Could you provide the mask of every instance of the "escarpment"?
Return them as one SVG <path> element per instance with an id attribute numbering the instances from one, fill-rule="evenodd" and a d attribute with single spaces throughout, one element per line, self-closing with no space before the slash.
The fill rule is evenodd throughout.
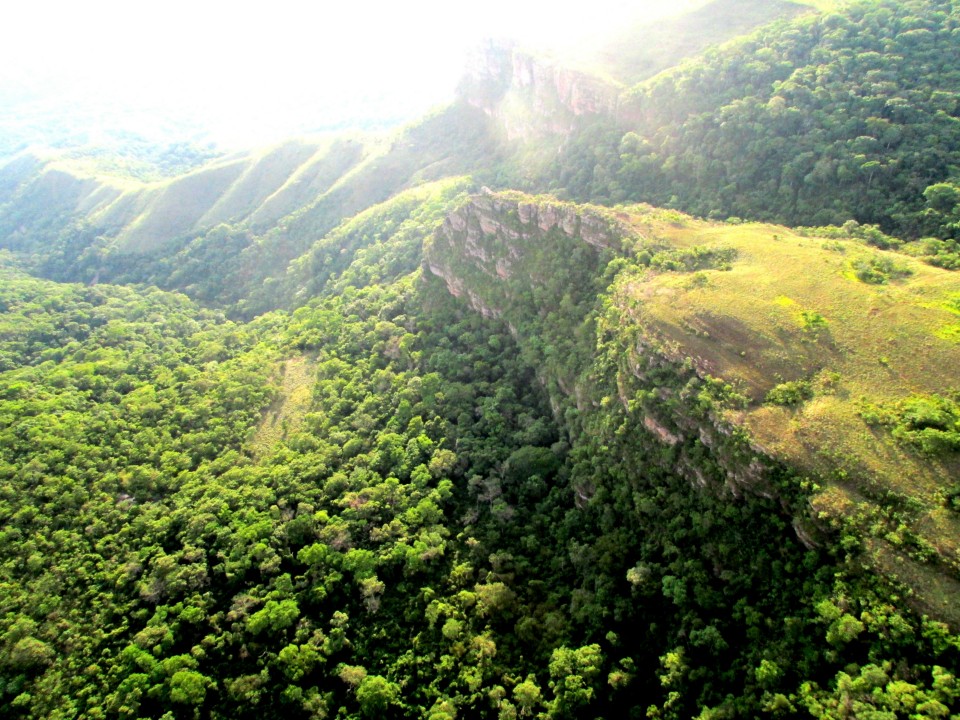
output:
<path id="1" fill-rule="evenodd" d="M 713 454 L 715 484 L 737 494 L 744 492 L 772 493 L 766 465 L 774 464 L 757 445 L 751 446 L 722 415 L 719 408 L 704 412 L 686 396 L 697 386 L 723 383 L 708 374 L 704 359 L 688 359 L 632 315 L 629 309 L 604 300 L 611 280 L 640 248 L 652 246 L 626 213 L 512 193 L 484 193 L 471 198 L 448 216 L 427 247 L 424 264 L 429 273 L 443 281 L 448 291 L 487 317 L 503 319 L 543 373 L 541 378 L 555 393 L 555 409 L 570 403 L 581 413 L 611 410 L 605 392 L 612 387 L 630 421 L 644 427 L 654 445 L 677 450 L 667 464 L 699 486 L 706 485 L 709 473 L 684 449 L 689 444 Z M 598 373 L 597 335 L 617 361 Z M 606 301 L 607 315 L 599 313 Z"/>
<path id="2" fill-rule="evenodd" d="M 423 264 L 433 276 L 443 279 L 452 295 L 466 298 L 472 307 L 486 316 L 505 318 L 515 330 L 525 315 L 535 308 L 538 316 L 553 314 L 566 298 L 565 307 L 585 307 L 595 299 L 600 289 L 599 279 L 606 264 L 624 250 L 625 244 L 637 239 L 634 231 L 611 211 L 597 207 L 579 207 L 551 199 L 543 200 L 515 192 L 495 193 L 485 190 L 450 213 L 428 244 Z"/>
<path id="3" fill-rule="evenodd" d="M 459 87 L 460 99 L 470 105 L 480 109 L 499 123 L 509 140 L 530 141 L 539 138 L 555 136 L 563 138 L 574 132 L 580 118 L 602 116 L 615 117 L 622 86 L 584 71 L 566 66 L 522 50 L 512 43 L 491 41 L 482 46 L 473 54 Z"/>
<path id="4" fill-rule="evenodd" d="M 885 574 L 913 585 L 921 610 L 956 621 L 944 588 L 960 588 L 957 546 L 943 539 L 957 534 L 929 531 L 957 521 L 942 509 L 942 483 L 957 474 L 957 460 L 950 452 L 935 457 L 915 451 L 887 431 L 868 426 L 861 409 L 868 400 L 890 408 L 919 392 L 948 393 L 950 378 L 909 366 L 907 357 L 894 360 L 901 380 L 879 384 L 858 314 L 879 302 L 872 287 L 845 280 L 839 260 L 816 241 L 792 236 L 789 243 L 772 241 L 787 229 L 722 226 L 643 206 L 612 210 L 515 193 L 482 192 L 453 210 L 428 242 L 423 267 L 477 312 L 505 323 L 550 396 L 553 410 L 572 436 L 596 432 L 609 451 L 630 459 L 629 483 L 649 483 L 653 467 L 686 479 L 689 486 L 739 502 L 758 497 L 775 501 L 801 543 L 809 547 L 826 543 L 828 535 L 855 531 L 869 537 L 865 561 Z M 944 320 L 929 299 L 931 291 L 951 298 L 957 284 L 949 273 L 917 267 L 915 279 L 886 292 L 884 302 L 899 302 L 919 314 L 914 291 L 924 297 L 931 327 Z M 935 353 L 937 366 L 948 367 L 957 346 L 929 341 L 925 353 Z M 911 331 L 892 313 L 869 329 L 872 334 Z M 812 275 L 792 269 L 826 264 L 828 271 Z M 578 503 L 589 502 L 592 490 L 577 486 Z M 910 581 L 921 575 L 938 583 L 932 592 L 929 583 Z M 759 273 L 776 282 L 755 284 Z M 822 303 L 842 296 L 843 306 Z"/>

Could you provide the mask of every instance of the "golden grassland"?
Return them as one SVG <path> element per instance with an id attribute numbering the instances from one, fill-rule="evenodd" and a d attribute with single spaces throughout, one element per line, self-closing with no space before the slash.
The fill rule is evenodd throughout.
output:
<path id="1" fill-rule="evenodd" d="M 954 453 L 926 455 L 894 438 L 886 427 L 868 425 L 861 414 L 866 406 L 886 406 L 912 396 L 948 393 L 958 388 L 960 361 L 960 274 L 938 269 L 896 253 L 881 251 L 857 242 L 798 236 L 786 228 L 763 224 L 718 224 L 641 206 L 625 209 L 646 244 L 671 248 L 731 248 L 736 254 L 728 268 L 685 272 L 651 272 L 628 279 L 624 296 L 639 302 L 642 321 L 709 372 L 729 382 L 750 400 L 744 408 L 729 411 L 728 419 L 747 427 L 758 445 L 802 470 L 822 488 L 813 500 L 814 510 L 827 520 L 852 520 L 874 537 L 868 556 L 879 569 L 899 568 L 895 576 L 921 588 L 922 603 L 943 611 L 951 606 L 949 588 L 960 586 L 906 552 L 905 546 L 933 551 L 927 559 L 954 572 L 960 569 L 960 520 L 944 507 L 944 490 L 960 480 L 960 463 Z M 858 278 L 853 264 L 870 259 L 889 261 L 909 274 L 882 284 L 867 284 Z M 781 406 L 764 401 L 769 390 L 786 381 L 808 382 L 813 396 L 796 406 Z M 953 610 L 953 620 L 960 623 L 960 610 Z"/>

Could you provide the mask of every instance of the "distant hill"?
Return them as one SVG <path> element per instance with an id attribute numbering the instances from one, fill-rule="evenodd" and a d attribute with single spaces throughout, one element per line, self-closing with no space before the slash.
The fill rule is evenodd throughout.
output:
<path id="1" fill-rule="evenodd" d="M 960 82 L 955 61 L 956 8 L 919 0 L 912 2 L 852 2 L 836 13 L 809 15 L 770 25 L 643 82 L 618 98 L 616 121 L 604 126 L 585 124 L 547 171 L 555 188 L 578 198 L 613 202 L 636 200 L 675 206 L 702 216 L 759 218 L 796 225 L 839 224 L 850 219 L 879 225 L 886 231 L 912 238 L 928 235 L 953 238 L 954 208 L 943 214 L 927 202 L 926 189 L 941 182 L 956 184 L 960 141 Z"/>
<path id="2" fill-rule="evenodd" d="M 6 188 L 8 201 L 0 211 L 1 245 L 27 255 L 42 274 L 59 279 L 93 281 L 149 281 L 165 287 L 186 287 L 172 282 L 170 262 L 176 256 L 205 253 L 228 235 L 234 238 L 228 258 L 236 283 L 224 284 L 226 278 L 204 274 L 200 281 L 204 298 L 229 305 L 258 294 L 263 279 L 282 275 L 288 263 L 306 251 L 314 241 L 351 216 L 414 184 L 493 166 L 499 152 L 485 118 L 475 108 L 453 106 L 388 137 L 335 136 L 312 140 L 294 140 L 263 150 L 219 158 L 190 173 L 159 182 L 145 183 L 105 171 L 97 162 L 64 158 L 56 152 L 24 152 L 0 168 L 0 186 Z M 246 312 L 271 308 L 276 299 L 245 302 Z"/>
<path id="3" fill-rule="evenodd" d="M 699 54 L 708 48 L 736 38 L 777 20 L 784 20 L 812 10 L 811 3 L 792 2 L 788 0 L 712 0 L 700 3 L 700 7 L 675 17 L 668 17 L 653 23 L 642 20 L 628 27 L 620 28 L 590 48 L 579 48 L 577 58 L 586 68 L 593 67 L 625 86 L 632 86 Z"/>

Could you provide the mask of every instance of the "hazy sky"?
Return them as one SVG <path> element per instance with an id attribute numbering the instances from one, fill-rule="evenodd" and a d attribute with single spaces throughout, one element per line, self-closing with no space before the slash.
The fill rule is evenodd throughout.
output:
<path id="1" fill-rule="evenodd" d="M 696 0 L 591 0 L 574 13 L 569 4 L 512 0 L 488 0 L 478 3 L 425 0 L 410 2 L 374 2 L 360 0 L 345 4 L 277 0 L 253 3 L 202 0 L 53 2 L 49 0 L 22 0 L 5 10 L 0 47 L 0 83 L 46 88 L 55 80 L 60 100 L 121 102 L 190 114 L 224 136 L 280 135 L 373 111 L 383 116 L 410 117 L 451 97 L 467 51 L 486 36 L 516 36 L 534 45 L 573 42 L 610 24 L 611 19 L 641 13 L 658 16 Z"/>

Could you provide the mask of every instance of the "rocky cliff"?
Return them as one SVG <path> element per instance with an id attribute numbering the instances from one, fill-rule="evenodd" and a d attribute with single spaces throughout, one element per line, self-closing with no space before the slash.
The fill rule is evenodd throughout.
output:
<path id="1" fill-rule="evenodd" d="M 959 519 L 943 508 L 944 483 L 958 476 L 956 455 L 920 453 L 863 419 L 863 406 L 897 407 L 924 392 L 933 398 L 950 395 L 951 374 L 929 372 L 960 362 L 957 344 L 918 339 L 930 365 L 916 363 L 917 349 L 877 362 L 872 348 L 952 320 L 933 297 L 953 298 L 960 284 L 950 273 L 916 265 L 914 279 L 881 291 L 845 278 L 846 252 L 860 252 L 853 243 L 842 254 L 825 250 L 820 240 L 783 236 L 785 228 L 721 226 L 642 206 L 617 211 L 513 193 L 483 193 L 469 199 L 449 215 L 427 246 L 424 270 L 481 314 L 505 323 L 551 396 L 552 409 L 573 437 L 614 432 L 604 446 L 629 455 L 633 483 L 643 483 L 651 466 L 685 478 L 690 486 L 732 498 L 756 497 L 776 501 L 801 542 L 812 548 L 837 531 L 865 538 L 865 559 L 873 568 L 912 587 L 917 608 L 957 623 L 960 619 L 948 598 L 960 589 Z M 591 501 L 593 488 L 575 487 L 579 503 Z M 825 271 L 813 275 L 800 271 L 813 265 Z"/>
<path id="2" fill-rule="evenodd" d="M 470 57 L 459 88 L 460 99 L 497 120 L 509 140 L 527 142 L 571 135 L 586 118 L 602 116 L 626 129 L 639 125 L 647 111 L 638 104 L 637 97 L 624 91 L 703 52 L 707 47 L 728 41 L 774 21 L 810 11 L 810 6 L 785 0 L 712 0 L 697 4 L 685 13 L 651 22 L 645 13 L 626 18 L 619 32 L 578 49 L 576 56 L 560 59 L 529 51 L 510 40 L 491 40 L 478 47 Z"/>
<path id="3" fill-rule="evenodd" d="M 577 207 L 571 204 L 539 199 L 513 192 L 497 193 L 484 190 L 448 215 L 428 246 L 424 263 L 431 274 L 444 280 L 450 292 L 458 297 L 465 297 L 473 308 L 491 317 L 513 317 L 518 323 L 523 314 L 532 309 L 524 304 L 528 299 L 537 304 L 539 312 L 548 313 L 561 301 L 563 295 L 572 295 L 583 301 L 595 293 L 596 278 L 606 263 L 637 239 L 633 230 L 610 210 L 597 207 Z M 558 261 L 567 256 L 581 260 L 575 268 L 564 267 Z"/>
<path id="4" fill-rule="evenodd" d="M 463 101 L 484 111 L 501 125 L 508 139 L 526 141 L 549 136 L 567 136 L 575 130 L 579 119 L 599 115 L 615 116 L 621 87 L 614 83 L 591 74 L 530 53 L 509 42 L 491 41 L 479 47 L 471 57 L 459 88 L 459 95 Z"/>
<path id="5" fill-rule="evenodd" d="M 616 347 L 617 361 L 603 376 L 597 375 L 597 336 L 573 338 L 580 327 L 595 322 L 612 274 L 639 251 L 648 252 L 660 247 L 640 230 L 627 214 L 513 193 L 484 193 L 471 198 L 447 217 L 427 249 L 424 265 L 430 274 L 442 280 L 451 294 L 462 299 L 484 316 L 503 320 L 542 372 L 541 379 L 554 393 L 554 408 L 559 410 L 571 403 L 582 414 L 609 407 L 603 393 L 612 388 L 624 411 L 645 430 L 652 444 L 676 450 L 668 455 L 670 467 L 701 487 L 709 486 L 735 494 L 752 491 L 769 497 L 774 491 L 772 478 L 784 469 L 722 417 L 721 405 L 707 409 L 692 407 L 685 396 L 693 385 L 723 394 L 720 382 L 708 373 L 708 363 L 702 358 L 689 358 L 642 321 L 629 306 L 611 305 L 612 316 L 600 317 L 598 332 L 609 335 L 604 342 Z M 696 458 L 705 447 L 713 456 L 714 473 Z"/>

